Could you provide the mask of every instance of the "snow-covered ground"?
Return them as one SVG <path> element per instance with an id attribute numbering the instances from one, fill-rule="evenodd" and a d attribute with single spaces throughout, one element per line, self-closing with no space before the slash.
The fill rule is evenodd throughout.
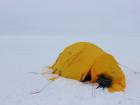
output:
<path id="1" fill-rule="evenodd" d="M 53 36 L 0 36 L 0 105 L 133 105 L 140 105 L 140 73 L 139 67 L 140 67 L 140 36 L 73 36 L 58 36 Z M 95 89 L 97 85 L 93 85 L 88 83 L 84 84 L 77 81 L 63 78 L 60 78 L 51 83 L 45 78 L 42 75 L 30 73 L 31 72 L 36 72 L 41 73 L 44 67 L 53 64 L 57 57 L 60 52 L 67 46 L 78 41 L 88 41 L 98 45 L 106 51 L 114 55 L 117 60 L 122 64 L 128 66 L 129 68 L 122 66 L 122 68 L 126 76 L 127 80 L 127 87 L 125 91 L 126 92 L 110 93 L 106 90 L 99 89 Z M 50 84 L 40 93 L 36 94 L 30 94 L 31 92 L 36 91 L 40 89 L 46 85 L 46 84 Z"/>

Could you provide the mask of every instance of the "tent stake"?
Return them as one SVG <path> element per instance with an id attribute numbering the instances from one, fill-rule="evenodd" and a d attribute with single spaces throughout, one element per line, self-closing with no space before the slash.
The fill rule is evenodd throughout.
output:
<path id="1" fill-rule="evenodd" d="M 46 87 L 47 87 L 53 82 L 55 81 L 51 81 L 48 83 L 38 91 L 31 92 L 30 94 L 33 95 L 31 94 L 36 94 L 40 93 L 46 89 Z"/>

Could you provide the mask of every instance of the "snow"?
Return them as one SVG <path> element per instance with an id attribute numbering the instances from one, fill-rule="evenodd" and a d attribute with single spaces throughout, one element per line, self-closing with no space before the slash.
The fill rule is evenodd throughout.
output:
<path id="1" fill-rule="evenodd" d="M 140 86 L 139 82 L 140 78 L 140 73 L 139 69 L 140 63 L 140 47 L 139 49 L 140 41 L 139 43 L 140 37 L 138 36 L 77 36 L 67 36 L 56 35 L 52 36 L 0 36 L 0 96 L 0 105 L 87 105 L 112 105 L 110 104 L 117 105 L 140 105 Z M 115 56 L 115 57 L 123 66 L 121 66 L 126 76 L 127 82 L 127 87 L 125 92 L 110 93 L 107 90 L 97 89 L 96 90 L 97 84 L 83 83 L 73 80 L 59 77 L 58 79 L 52 82 L 41 75 L 32 73 L 33 72 L 41 73 L 44 68 L 45 67 L 54 63 L 59 53 L 67 46 L 78 41 L 87 41 L 96 44 L 108 52 Z M 32 92 L 36 91 L 40 89 L 45 86 L 47 87 L 40 93 L 36 94 L 29 94 Z M 126 67 L 125 66 L 129 67 L 129 69 Z"/>

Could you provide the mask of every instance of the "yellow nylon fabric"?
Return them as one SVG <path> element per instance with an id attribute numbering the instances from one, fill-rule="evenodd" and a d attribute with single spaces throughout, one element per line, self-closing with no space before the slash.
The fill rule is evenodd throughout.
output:
<path id="1" fill-rule="evenodd" d="M 77 80 L 83 80 L 87 73 L 90 69 L 93 64 L 93 63 L 96 58 L 104 53 L 105 52 L 101 49 L 92 44 L 85 42 L 80 42 L 73 44 L 64 49 L 65 50 L 61 53 L 56 61 L 56 62 L 52 67 L 52 68 L 56 74 L 60 74 L 61 76 Z"/>
<path id="2" fill-rule="evenodd" d="M 92 81 L 95 82 L 97 80 L 98 76 L 102 74 L 112 79 L 112 86 L 109 88 L 108 88 L 110 92 L 121 91 L 123 91 L 126 86 L 125 80 L 125 76 L 118 64 L 112 55 L 106 54 L 101 55 L 103 56 L 98 57 L 95 61 L 93 66 L 91 70 Z"/>
<path id="3" fill-rule="evenodd" d="M 114 58 L 110 55 L 105 52 L 100 48 L 93 44 L 86 42 L 79 42 L 71 45 L 64 49 L 64 50 L 59 56 L 55 63 L 51 66 L 51 68 L 53 71 L 53 73 L 57 74 L 63 77 L 74 79 L 80 81 L 84 80 L 85 77 L 90 70 L 91 72 L 92 82 L 95 82 L 100 74 L 104 74 L 107 76 L 111 77 L 113 81 L 113 85 L 109 89 L 110 92 L 119 91 L 123 91 L 123 90 L 125 87 L 125 77 L 121 69 L 118 65 Z"/>

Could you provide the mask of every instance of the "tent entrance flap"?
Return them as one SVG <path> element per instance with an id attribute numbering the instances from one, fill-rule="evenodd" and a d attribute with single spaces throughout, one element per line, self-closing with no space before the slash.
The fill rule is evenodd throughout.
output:
<path id="1" fill-rule="evenodd" d="M 91 69 L 87 74 L 82 82 L 91 81 Z"/>

